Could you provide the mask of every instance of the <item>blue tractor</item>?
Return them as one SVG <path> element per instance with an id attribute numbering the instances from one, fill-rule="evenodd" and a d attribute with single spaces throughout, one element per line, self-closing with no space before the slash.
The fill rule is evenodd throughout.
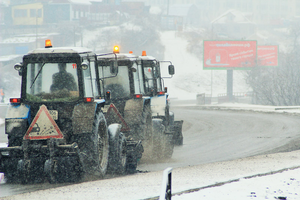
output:
<path id="1" fill-rule="evenodd" d="M 68 47 L 55 48 L 46 40 L 46 48 L 39 48 L 23 56 L 23 62 L 14 66 L 22 78 L 21 89 L 21 98 L 11 98 L 5 122 L 5 129 L 8 139 L 8 147 L 0 148 L 0 172 L 4 172 L 7 182 L 20 182 L 24 183 L 41 182 L 47 179 L 50 183 L 79 181 L 86 175 L 95 175 L 102 177 L 107 173 L 115 173 L 124 174 L 130 168 L 127 159 L 131 159 L 130 165 L 140 158 L 143 150 L 139 141 L 133 140 L 128 141 L 121 130 L 121 124 L 108 122 L 103 111 L 105 104 L 105 95 L 101 89 L 98 64 L 96 54 L 86 48 Z M 113 71 L 117 66 L 111 66 L 109 70 Z"/>

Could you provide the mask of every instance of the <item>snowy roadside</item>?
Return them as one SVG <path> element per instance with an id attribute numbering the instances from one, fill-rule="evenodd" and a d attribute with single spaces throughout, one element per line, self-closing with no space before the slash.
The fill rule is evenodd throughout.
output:
<path id="1" fill-rule="evenodd" d="M 173 169 L 172 176 L 172 190 L 173 194 L 179 194 L 171 198 L 177 200 L 204 199 L 223 199 L 230 200 L 237 199 L 241 200 L 256 199 L 271 199 L 285 197 L 289 200 L 292 199 L 299 199 L 300 175 L 300 151 L 273 154 L 256 156 L 229 161 L 204 164 L 196 166 L 177 168 Z M 56 188 L 21 194 L 12 196 L 4 197 L 1 199 L 12 199 L 33 200 L 42 198 L 45 199 L 88 199 L 130 200 L 137 199 L 156 199 L 160 192 L 163 172 L 159 171 L 157 172 L 141 173 L 120 177 L 82 183 Z"/>
<path id="2" fill-rule="evenodd" d="M 221 199 L 228 200 L 237 199 L 241 200 L 254 199 L 260 200 L 261 199 L 277 199 L 300 200 L 300 165 L 294 167 L 288 160 L 284 161 L 283 160 L 289 157 L 296 160 L 300 157 L 297 155 L 300 151 L 293 151 L 295 152 L 281 153 L 282 157 L 277 157 L 278 161 L 282 161 L 291 164 L 289 168 L 284 168 L 275 171 L 271 170 L 271 165 L 269 172 L 253 174 L 253 176 L 248 176 L 236 179 L 231 179 L 226 182 L 218 183 L 214 185 L 206 186 L 184 191 L 172 197 L 172 199 L 177 200 L 207 199 Z M 200 107 L 203 109 L 238 110 L 244 111 L 246 110 L 250 111 L 267 112 L 281 113 L 300 114 L 300 106 L 270 106 L 246 104 L 234 103 L 223 103 L 225 104 L 205 105 L 187 104 L 181 106 L 196 107 Z M 261 165 L 268 160 L 270 156 L 278 155 L 280 154 L 263 155 L 266 157 L 264 161 L 256 162 L 248 166 L 244 166 L 247 168 L 252 165 L 258 164 Z M 298 156 L 293 156 L 294 154 Z"/>
<path id="3" fill-rule="evenodd" d="M 222 186 L 217 186 L 199 190 L 195 192 L 185 193 L 181 195 L 177 195 L 172 197 L 173 200 L 183 200 L 206 199 L 212 199 L 233 200 L 237 199 L 241 200 L 254 199 L 260 200 L 267 199 L 275 199 L 300 200 L 300 169 L 298 168 L 296 169 L 288 169 L 284 171 L 274 172 L 276 174 L 258 176 L 254 178 L 244 178 L 238 179 L 228 183 L 220 184 Z"/>
<path id="4" fill-rule="evenodd" d="M 228 110 L 235 110 L 250 111 L 265 112 L 284 113 L 289 113 L 300 114 L 300 106 L 274 106 L 258 105 L 252 104 L 232 103 L 212 104 L 198 105 L 195 103 L 191 103 L 179 104 L 177 100 L 172 100 L 171 103 L 172 106 L 189 107 L 196 107 L 204 109 L 209 109 Z"/>

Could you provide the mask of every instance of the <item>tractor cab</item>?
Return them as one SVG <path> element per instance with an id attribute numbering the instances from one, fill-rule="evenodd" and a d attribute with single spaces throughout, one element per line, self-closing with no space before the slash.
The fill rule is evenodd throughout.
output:
<path id="1" fill-rule="evenodd" d="M 93 97 L 98 95 L 98 91 L 93 88 L 93 84 L 92 75 L 96 76 L 94 70 L 95 60 L 95 55 L 90 50 L 83 48 L 46 48 L 42 49 L 37 49 L 29 53 L 23 57 L 23 64 L 15 64 L 15 69 L 18 70 L 22 78 L 21 101 L 31 104 L 38 104 L 42 103 L 76 102 L 84 101 L 88 97 Z"/>
<path id="2" fill-rule="evenodd" d="M 8 110 L 8 115 L 6 121 L 7 126 L 14 126 L 16 116 L 13 114 L 17 109 L 20 113 L 23 107 L 22 112 L 26 112 L 24 119 L 24 123 L 21 129 L 26 131 L 32 125 L 37 126 L 41 125 L 34 125 L 33 122 L 43 104 L 47 109 L 47 112 L 55 122 L 60 129 L 65 139 L 70 140 L 75 131 L 73 127 L 77 126 L 74 122 L 75 112 L 79 105 L 89 103 L 95 104 L 94 100 L 100 98 L 100 93 L 97 86 L 96 81 L 95 63 L 96 55 L 86 48 L 72 47 L 65 47 L 53 48 L 49 41 L 46 41 L 46 46 L 32 51 L 23 57 L 23 62 L 15 65 L 15 69 L 19 71 L 19 73 L 22 77 L 21 92 L 21 98 L 13 98 L 9 101 L 12 103 Z M 25 133 L 20 131 L 20 135 L 14 140 L 9 140 L 9 146 L 21 145 Z M 33 134 L 37 135 L 47 134 L 42 132 L 42 128 L 35 128 L 40 131 Z M 10 134 L 10 130 L 15 135 L 13 128 L 5 133 Z M 52 137 L 50 133 L 46 137 L 41 138 L 46 139 Z M 40 137 L 35 138 L 40 140 Z"/>

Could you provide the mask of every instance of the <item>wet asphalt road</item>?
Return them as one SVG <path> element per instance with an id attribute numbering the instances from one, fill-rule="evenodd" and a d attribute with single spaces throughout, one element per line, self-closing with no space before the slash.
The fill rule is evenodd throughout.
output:
<path id="1" fill-rule="evenodd" d="M 187 166 L 191 166 L 206 163 L 211 163 L 219 161 L 224 161 L 256 155 L 281 151 L 290 151 L 300 149 L 300 122 L 300 116 L 294 116 L 283 114 L 262 113 L 247 111 L 202 110 L 198 108 L 191 108 L 177 107 L 173 109 L 177 120 L 184 120 L 183 134 L 184 136 L 184 145 L 174 149 L 174 153 L 171 159 L 150 163 L 142 160 L 138 167 L 141 172 L 150 171 L 159 171 L 171 166 L 172 168 Z M 26 185 L 0 184 L 0 196 L 6 196 L 59 186 L 45 183 L 44 184 Z"/>
<path id="2" fill-rule="evenodd" d="M 273 153 L 287 151 L 291 151 L 300 149 L 300 116 L 294 116 L 286 114 L 270 113 L 265 113 L 246 111 L 205 110 L 195 107 L 181 108 L 177 107 L 173 109 L 177 118 L 184 120 L 184 142 L 183 146 L 175 148 L 171 159 L 160 163 L 141 163 L 137 169 L 151 171 L 162 170 L 168 167 L 180 167 L 197 165 L 207 163 L 231 160 L 268 153 Z"/>

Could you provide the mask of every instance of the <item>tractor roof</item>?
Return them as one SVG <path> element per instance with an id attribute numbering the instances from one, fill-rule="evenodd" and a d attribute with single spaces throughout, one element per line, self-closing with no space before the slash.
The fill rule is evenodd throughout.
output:
<path id="1" fill-rule="evenodd" d="M 100 60 L 112 60 L 116 58 L 119 60 L 131 60 L 133 61 L 137 59 L 139 57 L 137 56 L 132 54 L 118 53 L 116 54 L 109 54 L 97 55 L 97 59 Z"/>
<path id="2" fill-rule="evenodd" d="M 154 57 L 150 56 L 139 56 L 139 59 L 144 60 L 151 60 L 156 61 L 156 59 Z"/>
<path id="3" fill-rule="evenodd" d="M 91 53 L 93 52 L 89 49 L 82 47 L 56 47 L 54 48 L 39 48 L 31 51 L 27 54 L 47 54 L 56 53 L 54 54 L 61 53 L 71 53 L 80 54 L 87 53 Z"/>

